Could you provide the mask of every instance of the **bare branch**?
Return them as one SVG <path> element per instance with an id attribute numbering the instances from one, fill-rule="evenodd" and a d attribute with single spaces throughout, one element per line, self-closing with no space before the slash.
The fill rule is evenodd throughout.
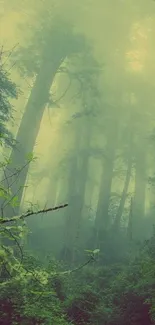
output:
<path id="1" fill-rule="evenodd" d="M 68 206 L 68 204 L 64 204 L 64 205 L 57 206 L 52 208 L 44 209 L 40 210 L 35 212 L 36 211 L 29 211 L 26 213 L 19 216 L 15 216 L 9 219 L 0 219 L 0 224 L 2 224 L 15 221 L 27 218 L 29 216 L 38 214 L 45 213 L 52 211 L 58 210 L 59 209 L 64 208 Z"/>
<path id="2" fill-rule="evenodd" d="M 56 273 L 52 273 L 52 275 L 66 275 L 77 271 L 83 268 L 90 263 L 95 261 L 94 257 L 92 256 L 83 264 L 82 264 L 74 269 L 69 270 Z"/>

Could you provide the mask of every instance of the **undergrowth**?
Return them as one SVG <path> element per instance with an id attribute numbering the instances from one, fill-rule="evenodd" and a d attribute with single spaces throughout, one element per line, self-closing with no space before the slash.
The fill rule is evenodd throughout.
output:
<path id="1" fill-rule="evenodd" d="M 155 253 L 155 233 L 150 240 L 144 243 L 136 257 L 130 259 L 127 264 L 123 263 L 104 266 L 98 264 L 94 262 L 81 269 L 69 274 L 55 273 L 60 266 L 56 261 L 51 260 L 47 266 L 42 265 L 38 260 L 31 256 L 24 258 L 22 264 L 14 266 L 14 271 L 10 277 L 6 274 L 1 278 L 0 291 L 0 324 L 6 325 L 19 324 L 25 325 L 30 324 L 40 324 L 67 325 L 71 324 L 78 325 L 85 325 L 89 324 L 96 325 L 151 325 L 155 324 L 155 265 L 154 261 Z"/>

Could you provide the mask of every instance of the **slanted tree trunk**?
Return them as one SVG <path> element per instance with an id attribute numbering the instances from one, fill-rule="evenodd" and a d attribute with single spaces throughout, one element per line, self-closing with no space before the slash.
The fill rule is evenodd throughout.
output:
<path id="1" fill-rule="evenodd" d="M 51 51 L 48 52 L 48 49 L 46 48 L 41 65 L 40 70 L 37 76 L 32 90 L 27 104 L 25 110 L 16 138 L 17 142 L 17 147 L 12 152 L 10 157 L 11 163 L 11 168 L 23 167 L 26 163 L 26 158 L 27 154 L 32 153 L 36 140 L 39 130 L 44 111 L 44 109 L 49 97 L 49 92 L 54 79 L 56 73 L 63 60 L 63 56 L 56 54 L 55 56 L 55 60 L 51 60 Z M 18 178 L 16 176 L 11 179 L 11 190 L 13 194 L 18 196 L 19 203 L 21 201 L 23 190 L 25 183 L 29 166 L 28 163 L 20 174 Z M 8 207 L 5 211 L 5 216 L 9 218 L 13 211 Z M 18 213 L 19 208 L 17 206 L 14 213 Z M 5 174 L 9 175 L 8 174 L 7 169 Z"/>

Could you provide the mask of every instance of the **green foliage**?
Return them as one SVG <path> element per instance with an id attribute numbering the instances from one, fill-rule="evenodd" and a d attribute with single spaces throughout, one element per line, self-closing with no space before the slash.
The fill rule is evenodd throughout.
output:
<path id="1" fill-rule="evenodd" d="M 76 275 L 76 278 L 69 279 L 69 283 L 67 284 L 68 292 L 68 298 L 65 305 L 69 319 L 73 321 L 73 324 L 88 324 L 125 325 L 151 325 L 155 324 L 155 310 L 154 306 L 155 288 L 155 267 L 153 254 L 154 248 L 155 236 L 152 237 L 141 249 L 136 257 L 128 261 L 128 264 L 116 264 L 108 266 L 89 266 L 81 271 L 81 273 Z"/>
<path id="2" fill-rule="evenodd" d="M 10 102 L 10 99 L 14 99 L 18 97 L 19 90 L 18 90 L 16 85 L 15 83 L 11 81 L 9 71 L 5 70 L 5 65 L 2 60 L 3 56 L 3 52 L 1 50 L 0 57 L 0 142 L 1 146 L 4 143 L 8 145 L 12 145 L 14 142 L 11 134 L 6 127 L 6 122 L 8 122 L 12 117 L 12 112 L 13 106 Z"/>
<path id="3" fill-rule="evenodd" d="M 67 321 L 65 321 L 65 317 L 55 290 L 52 281 L 49 277 L 49 273 L 43 267 L 41 267 L 36 263 L 34 270 L 34 265 L 35 259 L 29 259 L 27 256 L 27 260 L 23 260 L 23 266 L 15 264 L 13 268 L 14 272 L 13 276 L 7 281 L 3 281 L 0 285 L 0 293 L 1 309 L 0 311 L 3 321 L 7 320 L 12 325 L 14 320 L 18 325 L 21 321 L 22 324 L 41 324 L 57 324 L 68 325 Z M 9 302 L 12 309 L 12 315 L 4 315 L 4 307 L 8 302 L 8 297 L 10 297 Z M 4 259 L 4 250 L 1 255 Z M 31 261 L 32 262 L 32 269 L 31 266 Z M 29 269 L 26 268 L 29 266 Z"/>
<path id="4" fill-rule="evenodd" d="M 65 319 L 65 315 L 58 297 L 60 297 L 60 288 L 57 288 L 56 282 L 56 266 L 53 265 L 46 270 L 37 260 L 31 257 L 27 256 L 23 249 L 23 247 L 21 243 L 29 231 L 23 216 L 17 216 L 10 218 L 11 222 L 5 222 L 3 217 L 0 218 L 0 293 L 0 324 L 47 324 L 68 325 L 68 323 Z M 15 206 L 18 204 L 18 196 L 13 196 L 9 189 L 1 186 L 1 198 L 7 203 L 4 207 L 8 205 Z M 28 163 L 34 158 L 31 154 L 28 157 Z M 8 161 L 3 164 L 2 168 L 6 167 Z M 17 170 L 17 175 L 21 171 Z"/>
<path id="5" fill-rule="evenodd" d="M 0 253 L 0 317 L 3 324 L 46 324 L 67 325 L 71 324 L 76 325 L 98 325 L 102 324 L 111 325 L 151 325 L 155 324 L 155 268 L 154 260 L 155 254 L 155 232 L 150 240 L 145 242 L 135 256 L 131 255 L 128 259 L 128 263 L 112 264 L 106 266 L 98 265 L 95 260 L 98 255 L 103 264 L 104 259 L 98 248 L 91 250 L 84 250 L 93 264 L 84 263 L 82 267 L 77 267 L 66 271 L 60 270 L 64 266 L 57 263 L 54 259 L 50 260 L 47 267 L 27 252 L 24 251 L 21 242 L 29 231 L 24 220 L 17 216 L 12 221 L 12 223 L 3 223 L 3 217 L 0 221 L 0 234 L 1 238 Z M 10 201 L 9 204 L 16 204 L 17 200 L 16 196 L 11 199 L 12 194 L 1 185 L 0 191 L 1 197 Z M 2 244 L 5 239 L 12 243 L 12 245 Z M 31 154 L 28 158 L 33 159 Z"/>
<path id="6" fill-rule="evenodd" d="M 76 268 L 77 272 L 57 271 L 60 266 L 53 258 L 46 267 L 35 258 L 24 251 L 22 260 L 18 257 L 14 257 L 13 249 L 5 246 L 1 246 L 0 255 L 1 279 L 0 288 L 0 297 L 1 305 L 0 314 L 4 324 L 7 320 L 7 324 L 46 324 L 67 325 L 71 324 L 78 325 L 86 325 L 90 324 L 97 325 L 103 324 L 110 325 L 151 325 L 155 324 L 155 266 L 154 262 L 155 236 L 154 234 L 151 239 L 143 244 L 136 257 L 128 260 L 128 264 L 115 264 L 107 266 L 100 266 L 95 263 L 89 264 L 83 268 Z M 22 226 L 6 226 L 6 231 L 19 232 L 17 238 L 22 231 Z M 99 249 L 93 250 L 85 250 L 87 254 L 94 257 L 100 253 Z M 5 309 L 9 307 L 12 313 L 6 314 Z M 2 268 L 5 263 L 5 269 Z M 6 275 L 6 268 L 8 272 Z"/>
<path id="7" fill-rule="evenodd" d="M 29 163 L 36 160 L 38 158 L 34 156 L 33 152 L 31 153 L 32 152 L 28 153 L 26 158 L 28 163 Z"/>
<path id="8" fill-rule="evenodd" d="M 36 75 L 39 70 L 43 60 L 53 60 L 53 64 L 57 56 L 64 58 L 72 56 L 74 53 L 78 53 L 87 49 L 88 51 L 88 46 L 85 39 L 81 34 L 77 34 L 74 30 L 73 25 L 69 23 L 61 17 L 51 17 L 51 12 L 45 14 L 48 15 L 48 19 L 44 17 L 44 13 L 42 13 L 38 20 L 39 22 L 39 26 L 37 25 L 33 28 L 34 34 L 33 32 L 32 38 L 27 41 L 26 48 L 22 47 L 16 51 L 15 55 L 18 57 L 18 67 L 21 75 L 27 75 L 31 77 Z"/>

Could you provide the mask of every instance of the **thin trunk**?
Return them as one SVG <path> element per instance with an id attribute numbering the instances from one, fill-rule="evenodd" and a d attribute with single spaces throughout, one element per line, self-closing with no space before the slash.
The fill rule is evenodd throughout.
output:
<path id="1" fill-rule="evenodd" d="M 129 245 L 131 244 L 133 237 L 133 199 L 131 196 L 130 207 L 129 214 L 129 218 L 127 232 L 127 236 L 129 241 Z"/>
<path id="2" fill-rule="evenodd" d="M 117 139 L 118 126 L 118 122 L 116 119 L 111 122 L 111 128 L 109 125 L 109 132 L 107 142 L 107 148 L 106 153 L 107 151 L 107 157 L 105 161 L 104 159 L 103 165 L 103 169 L 100 188 L 99 195 L 97 210 L 95 222 L 94 235 L 94 245 L 102 250 L 103 242 L 105 236 L 108 229 L 110 225 L 109 214 L 109 206 L 111 191 L 112 182 L 113 178 L 113 173 L 115 158 Z"/>
<path id="3" fill-rule="evenodd" d="M 142 220 L 145 216 L 145 205 L 146 185 L 146 167 L 147 147 L 147 143 L 146 139 L 143 139 L 144 141 L 142 142 L 142 137 L 139 137 L 139 140 L 135 151 L 136 153 L 136 158 L 135 156 L 136 161 L 136 165 L 135 186 L 135 190 L 133 206 L 133 229 L 134 237 L 136 238 L 140 237 L 141 233 L 141 222 Z"/>
<path id="4" fill-rule="evenodd" d="M 79 218 L 82 217 L 82 213 L 84 205 L 85 200 L 85 196 L 86 188 L 88 177 L 88 171 L 89 157 L 89 153 L 91 137 L 91 126 L 88 125 L 84 138 L 84 146 L 83 153 L 81 157 L 81 167 L 79 171 L 79 186 L 78 190 L 79 194 L 79 199 L 78 208 Z"/>
<path id="5" fill-rule="evenodd" d="M 99 194 L 99 195 L 96 218 L 96 227 L 97 229 L 106 228 L 108 227 L 110 222 L 108 213 L 109 205 L 111 190 L 112 180 L 113 176 L 113 172 L 115 157 L 117 138 L 117 123 L 115 120 L 111 128 L 110 129 L 111 131 L 108 136 L 107 143 L 107 148 L 106 153 L 107 151 L 107 156 L 106 161 L 104 157 L 103 167 L 103 171 L 101 180 L 101 184 Z"/>
<path id="6" fill-rule="evenodd" d="M 75 242 L 76 250 L 75 255 L 74 258 L 78 259 L 78 254 L 76 254 L 79 250 L 80 244 L 80 234 L 82 223 L 82 214 L 84 206 L 85 200 L 86 185 L 87 183 L 88 178 L 89 152 L 91 137 L 91 131 L 92 129 L 90 124 L 88 124 L 85 131 L 86 131 L 84 134 L 84 140 L 83 139 L 82 142 L 84 141 L 83 149 L 83 152 L 81 156 L 81 160 L 80 167 L 78 173 L 78 188 L 77 205 L 77 209 L 75 213 L 76 213 L 77 217 L 77 228 L 74 230 L 76 231 L 75 235 L 76 243 Z"/>
<path id="7" fill-rule="evenodd" d="M 121 218 L 123 213 L 124 208 L 126 199 L 129 186 L 131 176 L 133 161 L 133 156 L 132 151 L 133 145 L 132 136 L 133 138 L 132 132 L 130 136 L 129 147 L 128 159 L 127 170 L 124 185 L 120 202 L 118 210 L 115 218 L 114 227 L 115 231 L 118 231 L 120 227 Z"/>
<path id="8" fill-rule="evenodd" d="M 73 156 L 71 162 L 71 168 L 69 169 L 68 190 L 68 208 L 66 209 L 65 216 L 65 230 L 64 247 L 61 253 L 61 257 L 67 261 L 73 263 L 74 258 L 75 248 L 76 232 L 78 225 L 78 217 L 77 213 L 78 205 L 78 185 L 77 178 L 78 180 L 79 160 L 79 154 L 80 138 L 79 131 L 78 129 L 76 130 L 75 139 L 74 151 Z"/>

